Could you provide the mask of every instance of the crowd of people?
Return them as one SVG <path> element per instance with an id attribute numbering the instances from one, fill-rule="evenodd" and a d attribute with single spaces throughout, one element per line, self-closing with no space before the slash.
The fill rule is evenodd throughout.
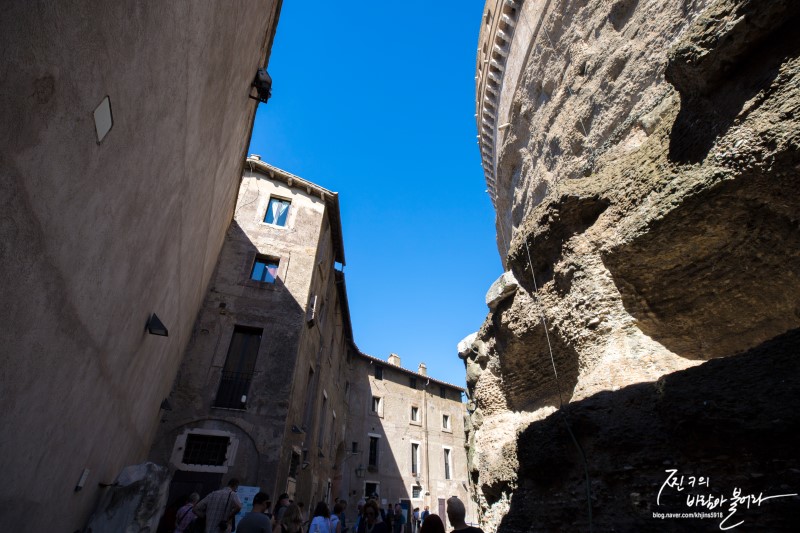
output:
<path id="1" fill-rule="evenodd" d="M 191 494 L 184 505 L 176 512 L 174 533 L 229 533 L 233 531 L 240 533 L 446 533 L 444 523 L 438 515 L 430 513 L 427 505 L 422 513 L 415 507 L 408 529 L 406 513 L 400 503 L 382 508 L 376 495 L 372 498 L 359 500 L 356 518 L 352 525 L 348 525 L 346 517 L 347 501 L 338 499 L 331 510 L 326 502 L 317 503 L 310 518 L 306 518 L 303 502 L 295 503 L 285 493 L 280 495 L 274 507 L 267 493 L 259 492 L 253 497 L 252 508 L 237 524 L 235 517 L 243 507 L 237 492 L 239 481 L 233 478 L 226 487 L 211 493 L 201 500 L 196 492 Z M 447 500 L 447 517 L 455 533 L 483 533 L 481 529 L 465 524 L 465 507 L 462 501 L 454 496 Z"/>

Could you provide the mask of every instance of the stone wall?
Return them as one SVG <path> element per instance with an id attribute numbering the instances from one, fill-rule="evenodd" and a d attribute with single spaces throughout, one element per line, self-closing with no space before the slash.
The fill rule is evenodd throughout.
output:
<path id="1" fill-rule="evenodd" d="M 347 414 L 344 404 L 349 332 L 343 326 L 343 308 L 336 284 L 335 263 L 343 261 L 341 229 L 330 221 L 338 221 L 338 195 L 251 157 L 247 159 L 233 221 L 229 228 L 218 263 L 170 397 L 173 410 L 163 414 L 161 427 L 150 455 L 152 461 L 169 467 L 174 476 L 169 504 L 197 489 L 187 490 L 187 483 L 200 483 L 208 473 L 220 474 L 220 484 L 235 476 L 243 485 L 259 487 L 274 497 L 284 492 L 309 505 L 324 498 L 336 460 L 336 451 L 342 445 Z M 253 328 L 261 332 L 257 356 L 250 372 L 232 379 L 246 379 L 248 384 L 240 393 L 247 400 L 232 406 L 220 401 L 231 340 L 236 327 Z M 180 460 L 188 433 L 219 435 L 231 439 L 224 467 L 206 464 L 186 465 Z M 276 260 L 278 266 L 274 282 L 252 280 L 253 265 L 259 256 Z M 291 201 L 285 225 L 265 223 L 265 217 L 272 197 Z"/>
<path id="2" fill-rule="evenodd" d="M 348 500 L 348 520 L 354 520 L 358 500 L 365 496 L 365 489 L 368 483 L 376 484 L 379 497 L 393 504 L 406 499 L 410 504 L 410 508 L 429 506 L 432 512 L 439 513 L 439 504 L 451 496 L 459 496 L 467 505 L 468 519 L 476 519 L 474 506 L 469 504 L 467 457 L 465 449 L 465 409 L 461 399 L 462 389 L 402 367 L 400 357 L 392 353 L 388 362 L 359 353 L 352 356 L 348 402 L 349 418 L 347 432 L 347 441 L 350 453 L 344 463 L 343 497 Z M 369 436 L 377 436 L 379 448 L 376 465 L 370 466 Z M 412 474 L 412 443 L 417 444 L 417 475 Z M 445 472 L 444 449 L 450 450 L 449 480 Z M 373 411 L 372 397 L 379 397 L 381 404 L 378 411 Z M 360 464 L 365 470 L 363 479 L 353 475 Z M 443 415 L 448 415 L 448 427 L 443 426 Z M 412 418 L 412 408 L 416 408 L 416 420 Z M 357 451 L 352 454 L 352 443 L 356 443 Z M 420 364 L 420 371 L 425 372 L 424 366 Z M 442 519 L 446 524 L 446 516 L 442 515 Z"/>
<path id="3" fill-rule="evenodd" d="M 0 31 L 0 47 L 3 51 L 3 88 L 0 92 L 0 281 L 0 361 L 3 403 L 0 453 L 5 479 L 0 495 L 0 521 L 6 530 L 71 531 L 81 528 L 105 490 L 98 483 L 111 484 L 123 467 L 145 459 L 159 424 L 161 402 L 169 392 L 232 216 L 256 105 L 248 96 L 257 69 L 266 64 L 277 24 L 280 0 L 260 0 L 233 7 L 221 2 L 183 1 L 160 3 L 75 1 L 35 4 L 25 1 L 4 2 Z M 112 129 L 99 141 L 93 113 L 109 97 Z M 154 312 L 170 330 L 168 338 L 149 335 L 144 326 Z M 86 469 L 88 473 L 82 490 L 74 490 Z"/>
<path id="4" fill-rule="evenodd" d="M 678 498 L 656 505 L 659 480 L 671 465 L 687 474 L 711 475 L 718 490 L 777 494 L 799 492 L 796 460 L 788 450 L 797 444 L 797 418 L 771 415 L 771 389 L 796 408 L 797 383 L 784 378 L 794 372 L 790 354 L 800 319 L 796 295 L 800 292 L 800 236 L 797 199 L 800 137 L 800 42 L 792 36 L 800 11 L 793 3 L 738 0 L 653 2 L 629 0 L 607 3 L 563 0 L 545 3 L 531 35 L 525 68 L 517 85 L 503 84 L 502 91 L 514 94 L 507 128 L 497 133 L 496 192 L 498 247 L 520 288 L 496 305 L 464 353 L 471 396 L 473 459 L 470 470 L 487 529 L 583 530 L 589 526 L 586 486 L 590 494 L 595 529 L 640 530 L 657 527 L 678 528 L 680 523 L 653 521 L 652 512 L 685 510 Z M 787 528 L 797 513 L 797 499 L 788 498 L 743 519 Z M 725 386 L 749 375 L 758 386 Z M 785 439 L 763 454 L 764 438 Z M 717 527 L 709 521 L 696 521 L 686 527 Z M 679 428 L 694 427 L 689 437 Z"/>

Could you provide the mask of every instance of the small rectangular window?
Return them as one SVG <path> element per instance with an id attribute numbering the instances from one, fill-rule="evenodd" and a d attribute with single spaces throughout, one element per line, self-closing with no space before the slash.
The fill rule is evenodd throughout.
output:
<path id="1" fill-rule="evenodd" d="M 382 400 L 380 397 L 374 396 L 372 397 L 371 408 L 372 412 L 373 412 L 380 415 L 382 412 Z"/>
<path id="2" fill-rule="evenodd" d="M 412 499 L 421 499 L 422 490 L 422 486 L 414 485 L 416 486 L 412 486 Z"/>
<path id="3" fill-rule="evenodd" d="M 230 441 L 228 437 L 202 434 L 191 434 L 187 434 L 182 463 L 189 465 L 204 465 L 221 466 L 225 464 L 228 446 Z"/>
<path id="4" fill-rule="evenodd" d="M 419 472 L 419 443 L 411 443 L 411 471 L 413 475 L 417 475 Z"/>
<path id="5" fill-rule="evenodd" d="M 444 386 L 440 386 L 440 397 L 443 398 L 447 398 L 446 388 Z"/>
<path id="6" fill-rule="evenodd" d="M 370 436 L 369 458 L 368 462 L 368 466 L 374 467 L 378 467 L 379 453 L 379 437 Z"/>
<path id="7" fill-rule="evenodd" d="M 291 202 L 292 201 L 274 197 L 270 198 L 266 214 L 265 215 L 264 222 L 280 226 L 285 226 L 287 221 Z"/>
<path id="8" fill-rule="evenodd" d="M 246 402 L 251 380 L 253 376 L 263 330 L 258 328 L 245 327 L 236 325 L 234 331 L 215 400 L 215 407 L 235 409 L 246 409 Z"/>
<path id="9" fill-rule="evenodd" d="M 417 388 L 417 381 L 416 377 L 410 377 L 409 380 L 409 384 L 410 388 L 415 389 Z"/>
<path id="10" fill-rule="evenodd" d="M 442 414 L 442 428 L 446 430 L 450 430 L 450 415 L 446 414 Z"/>
<path id="11" fill-rule="evenodd" d="M 278 276 L 279 259 L 276 259 L 261 255 L 257 255 L 255 259 L 253 267 L 250 276 L 252 280 L 267 283 L 274 283 Z"/>
<path id="12" fill-rule="evenodd" d="M 375 365 L 375 378 L 381 380 L 383 379 L 383 367 L 379 365 Z"/>
<path id="13" fill-rule="evenodd" d="M 411 409 L 411 421 L 415 422 L 419 422 L 419 408 L 416 406 L 412 406 Z"/>
<path id="14" fill-rule="evenodd" d="M 354 441 L 351 446 L 351 453 L 354 454 L 358 453 L 358 442 Z"/>
<path id="15" fill-rule="evenodd" d="M 451 479 L 451 450 L 447 448 L 444 448 L 444 472 L 446 481 Z"/>
<path id="16" fill-rule="evenodd" d="M 297 472 L 300 462 L 300 454 L 296 453 L 297 452 L 292 452 L 290 462 L 289 473 L 288 477 L 293 479 L 297 477 Z"/>

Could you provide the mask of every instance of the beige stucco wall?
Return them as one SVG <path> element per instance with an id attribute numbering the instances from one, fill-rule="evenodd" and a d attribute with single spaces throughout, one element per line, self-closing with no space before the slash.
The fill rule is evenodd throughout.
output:
<path id="1" fill-rule="evenodd" d="M 0 47 L 3 51 L 3 88 L 0 94 L 0 203 L 0 259 L 2 398 L 0 453 L 5 479 L 0 497 L 0 522 L 11 531 L 73 531 L 82 526 L 102 491 L 97 483 L 111 483 L 123 466 L 145 460 L 159 422 L 159 405 L 171 387 L 230 220 L 256 104 L 246 97 L 256 69 L 265 63 L 275 28 L 280 1 L 265 0 L 234 5 L 219 2 L 121 3 L 76 2 L 32 4 L 22 1 L 6 2 L 0 28 Z M 97 142 L 93 112 L 105 95 L 110 97 L 114 126 L 101 143 Z M 145 320 L 155 311 L 169 329 L 169 338 L 147 335 Z M 84 469 L 90 470 L 84 489 L 73 490 Z"/>
<path id="2" fill-rule="evenodd" d="M 348 500 L 348 513 L 354 515 L 357 502 L 364 494 L 366 483 L 379 483 L 379 498 L 393 504 L 406 499 L 411 500 L 411 507 L 423 508 L 427 504 L 433 513 L 438 513 L 439 500 L 458 495 L 468 507 L 468 520 L 473 518 L 471 499 L 467 490 L 468 485 L 464 425 L 465 406 L 461 401 L 461 389 L 437 381 L 379 360 L 359 354 L 353 357 L 349 398 L 350 412 L 347 444 L 350 451 L 353 442 L 357 442 L 360 453 L 353 454 L 348 460 L 344 474 L 349 479 L 345 485 L 350 489 L 340 496 Z M 422 488 L 421 498 L 412 498 L 412 488 L 417 482 L 412 474 L 411 459 L 411 443 L 419 443 L 419 484 Z M 380 436 L 378 469 L 368 469 L 369 453 L 369 438 L 370 434 Z M 444 473 L 444 447 L 451 449 L 451 479 L 446 481 Z M 372 396 L 381 397 L 382 408 L 378 415 L 372 411 Z M 419 407 L 420 419 L 418 423 L 411 420 L 411 406 Z M 442 414 L 450 414 L 450 429 L 442 429 Z M 375 365 L 383 366 L 383 379 L 376 379 Z M 365 468 L 364 478 L 357 477 L 355 471 L 360 464 Z M 444 385 L 447 398 L 440 397 L 440 389 Z M 411 377 L 416 378 L 416 389 L 410 386 Z"/>
<path id="3" fill-rule="evenodd" d="M 324 496 L 347 419 L 343 401 L 345 379 L 340 374 L 347 371 L 340 305 L 335 285 L 333 244 L 327 213 L 328 205 L 317 195 L 296 182 L 293 187 L 256 168 L 254 160 L 248 160 L 240 189 L 236 210 L 210 287 L 172 393 L 173 411 L 166 414 L 150 459 L 173 469 L 187 470 L 174 459 L 182 437 L 187 431 L 218 430 L 227 432 L 233 442 L 253 442 L 251 450 L 238 445 L 235 456 L 223 470 L 224 480 L 236 476 L 244 485 L 258 486 L 273 496 L 286 491 L 299 501 L 311 502 Z M 264 329 L 245 410 L 213 407 L 235 325 Z M 278 280 L 273 284 L 255 282 L 249 278 L 256 254 L 279 258 Z M 263 222 L 271 196 L 292 200 L 286 225 L 281 227 Z M 310 464 L 288 480 L 291 456 L 294 450 Z M 312 294 L 317 297 L 315 321 L 308 322 Z M 217 472 L 216 467 L 195 467 L 195 471 Z M 313 370 L 314 380 L 308 385 L 309 370 Z M 304 432 L 292 431 L 293 426 Z"/>

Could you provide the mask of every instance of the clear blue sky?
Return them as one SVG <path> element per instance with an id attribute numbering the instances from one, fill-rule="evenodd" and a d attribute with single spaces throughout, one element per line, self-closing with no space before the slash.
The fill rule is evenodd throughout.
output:
<path id="1" fill-rule="evenodd" d="M 283 5 L 268 71 L 273 79 L 272 99 L 259 107 L 250 149 L 265 161 L 339 193 L 346 259 L 345 272 L 355 340 L 363 352 L 384 359 L 392 352 L 400 354 L 403 367 L 415 370 L 424 361 L 432 377 L 464 386 L 464 368 L 455 348 L 459 340 L 479 328 L 486 316 L 485 292 L 502 270 L 495 242 L 494 216 L 481 169 L 474 116 L 474 80 L 477 43 L 484 0 L 465 0 L 441 7 L 426 1 L 382 2 L 304 2 L 286 0 Z"/>

